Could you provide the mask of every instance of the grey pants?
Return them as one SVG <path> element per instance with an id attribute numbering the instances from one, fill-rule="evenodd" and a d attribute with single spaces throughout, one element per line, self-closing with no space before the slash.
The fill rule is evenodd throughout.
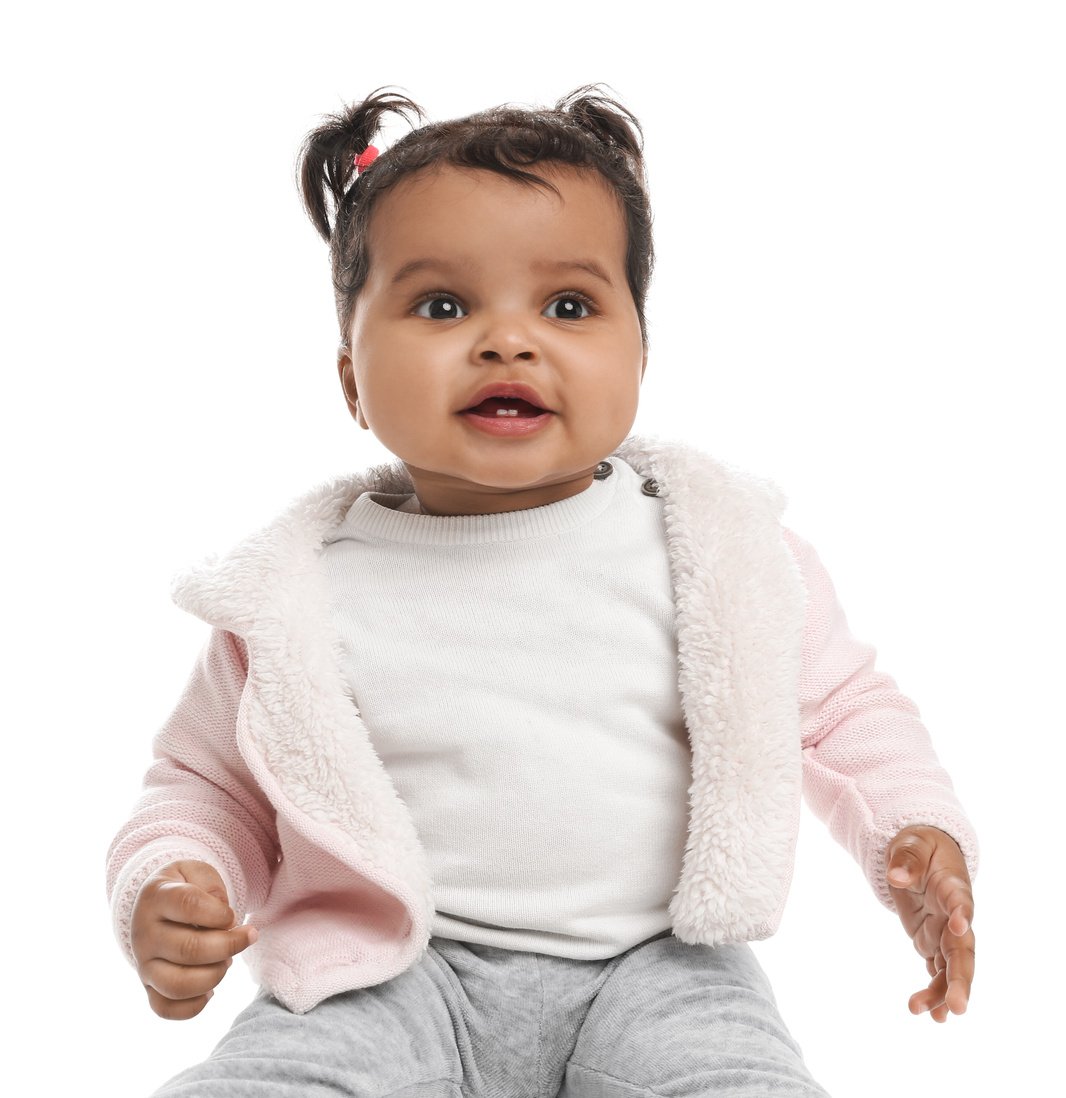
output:
<path id="1" fill-rule="evenodd" d="M 689 946 L 667 932 L 608 960 L 581 961 L 433 938 L 421 960 L 389 982 L 331 997 L 303 1016 L 293 1014 L 262 994 L 243 1012 L 208 1061 L 185 1071 L 156 1093 L 161 1098 L 495 1098 L 692 1098 L 709 1095 L 827 1098 L 811 1078 L 776 1009 L 768 982 L 748 946 Z"/>

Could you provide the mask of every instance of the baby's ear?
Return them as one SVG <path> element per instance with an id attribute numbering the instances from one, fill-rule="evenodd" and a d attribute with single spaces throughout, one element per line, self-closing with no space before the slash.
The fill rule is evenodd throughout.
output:
<path id="1" fill-rule="evenodd" d="M 349 349 L 345 344 L 340 344 L 337 355 L 337 367 L 342 388 L 349 411 L 358 424 L 366 429 L 368 425 L 363 417 L 359 408 L 357 391 L 354 374 L 354 368 Z"/>
<path id="2" fill-rule="evenodd" d="M 645 343 L 643 350 L 641 376 L 640 380 L 642 383 L 648 362 L 648 348 Z"/>

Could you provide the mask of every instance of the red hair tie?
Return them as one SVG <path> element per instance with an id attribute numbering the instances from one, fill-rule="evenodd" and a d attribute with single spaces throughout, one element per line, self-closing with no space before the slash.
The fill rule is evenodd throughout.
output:
<path id="1" fill-rule="evenodd" d="M 364 170 L 370 166 L 379 155 L 379 149 L 369 144 L 364 151 L 356 155 L 353 161 L 357 174 L 361 174 Z"/>

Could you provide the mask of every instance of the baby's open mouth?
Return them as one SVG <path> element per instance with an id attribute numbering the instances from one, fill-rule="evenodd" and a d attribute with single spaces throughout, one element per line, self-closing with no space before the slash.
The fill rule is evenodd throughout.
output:
<path id="1" fill-rule="evenodd" d="M 538 407 L 521 398 L 513 397 L 489 397 L 477 405 L 465 410 L 465 414 L 470 414 L 493 418 L 506 416 L 524 418 L 530 418 L 545 414 L 546 410 Z"/>

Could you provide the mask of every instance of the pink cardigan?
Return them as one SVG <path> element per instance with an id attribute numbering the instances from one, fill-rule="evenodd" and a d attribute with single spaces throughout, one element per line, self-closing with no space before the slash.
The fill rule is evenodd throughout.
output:
<path id="1" fill-rule="evenodd" d="M 409 813 L 393 787 L 343 682 L 337 641 L 329 627 L 326 581 L 319 560 L 321 545 L 362 491 L 411 491 L 404 469 L 398 462 L 318 488 L 223 559 L 204 564 L 178 581 L 174 599 L 214 628 L 176 709 L 159 734 L 142 797 L 109 851 L 108 888 L 119 939 L 130 959 L 129 921 L 139 885 L 160 866 L 181 858 L 204 860 L 220 870 L 239 919 L 252 912 L 261 937 L 244 955 L 263 986 L 298 1014 L 337 992 L 387 981 L 414 963 L 426 947 L 434 904 L 426 859 Z M 977 842 L 912 704 L 873 663 L 874 651 L 851 637 L 828 578 L 810 547 L 779 525 L 783 502 L 775 489 L 729 469 L 690 447 L 630 437 L 617 454 L 660 485 L 677 609 L 678 681 L 692 752 L 689 826 L 681 876 L 670 904 L 673 933 L 684 941 L 710 944 L 767 937 L 778 927 L 793 870 L 801 785 L 812 808 L 857 860 L 882 903 L 892 906 L 884 878 L 884 848 L 902 826 L 935 825 L 955 837 L 975 874 Z"/>

